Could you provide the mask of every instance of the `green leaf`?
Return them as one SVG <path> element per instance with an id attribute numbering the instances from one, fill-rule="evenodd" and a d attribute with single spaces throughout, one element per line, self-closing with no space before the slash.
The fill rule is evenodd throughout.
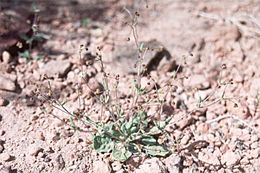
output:
<path id="1" fill-rule="evenodd" d="M 104 131 L 110 135 L 112 136 L 110 137 L 118 138 L 121 134 L 120 133 L 116 128 L 115 124 L 113 123 L 107 123 L 109 124 L 105 124 L 103 128 Z"/>
<path id="2" fill-rule="evenodd" d="M 141 150 L 138 149 L 138 145 L 134 143 L 129 143 L 128 150 L 133 153 L 135 153 Z"/>
<path id="3" fill-rule="evenodd" d="M 142 122 L 147 120 L 147 113 L 143 111 L 141 111 L 137 113 L 132 120 L 132 121 L 134 124 L 138 124 L 142 123 Z"/>
<path id="4" fill-rule="evenodd" d="M 87 18 L 85 18 L 81 20 L 81 25 L 84 27 L 86 27 L 90 24 L 91 20 L 92 19 Z"/>
<path id="5" fill-rule="evenodd" d="M 19 56 L 22 58 L 24 58 L 29 59 L 30 57 L 30 52 L 27 50 L 23 51 L 25 52 L 19 52 Z"/>
<path id="6" fill-rule="evenodd" d="M 131 152 L 125 147 L 119 144 L 116 144 L 112 152 L 112 155 L 113 159 L 123 162 L 130 158 L 132 156 L 132 152 Z"/>
<path id="7" fill-rule="evenodd" d="M 145 145 L 152 145 L 156 144 L 156 139 L 154 137 L 146 135 L 143 135 L 141 139 L 141 142 Z"/>
<path id="8" fill-rule="evenodd" d="M 112 138 L 110 138 L 105 135 L 101 135 L 103 136 L 96 135 L 98 136 L 94 136 L 93 143 L 93 148 L 98 152 L 110 152 L 113 148 L 113 143 L 111 139 Z"/>
<path id="9" fill-rule="evenodd" d="M 160 129 L 156 126 L 152 127 L 149 131 L 148 134 L 155 135 L 162 133 L 162 130 Z"/>
<path id="10" fill-rule="evenodd" d="M 130 132 L 130 134 L 136 133 L 138 130 L 139 129 L 135 126 L 133 127 L 131 127 Z"/>
<path id="11" fill-rule="evenodd" d="M 144 149 L 147 154 L 153 156 L 165 156 L 170 153 L 164 146 L 157 144 L 159 145 L 144 146 Z"/>
<path id="12" fill-rule="evenodd" d="M 141 134 L 137 133 L 132 133 L 128 138 L 128 140 L 129 142 L 138 140 L 142 138 Z"/>
<path id="13" fill-rule="evenodd" d="M 121 131 L 125 134 L 123 135 L 127 136 L 131 134 L 131 130 L 133 123 L 131 122 L 124 122 L 121 126 Z"/>
<path id="14" fill-rule="evenodd" d="M 73 119 L 72 115 L 69 120 L 70 120 L 71 127 L 75 130 L 76 130 L 76 126 L 73 120 Z"/>
<path id="15" fill-rule="evenodd" d="M 46 40 L 50 39 L 50 36 L 44 33 L 38 32 L 40 33 L 38 33 L 34 35 L 35 39 L 35 40 L 42 41 L 42 40 Z"/>

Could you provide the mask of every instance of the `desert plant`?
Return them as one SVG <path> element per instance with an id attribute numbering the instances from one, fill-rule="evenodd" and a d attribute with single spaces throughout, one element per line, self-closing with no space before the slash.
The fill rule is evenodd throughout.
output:
<path id="1" fill-rule="evenodd" d="M 161 135 L 170 118 L 165 121 L 155 121 L 148 118 L 146 112 L 142 111 L 141 112 L 137 112 L 128 120 L 124 118 L 119 119 L 115 122 L 111 121 L 105 124 L 101 123 L 95 123 L 92 121 L 97 130 L 97 132 L 93 138 L 93 148 L 98 152 L 112 152 L 113 159 L 121 161 L 125 161 L 130 158 L 134 154 L 143 152 L 148 155 L 153 156 L 165 156 L 171 152 L 163 144 L 159 144 L 157 139 L 159 135 Z M 91 121 L 89 118 L 88 121 Z"/>
<path id="2" fill-rule="evenodd" d="M 19 56 L 22 58 L 24 58 L 27 60 L 36 59 L 34 60 L 39 60 L 43 58 L 43 56 L 39 55 L 32 56 L 33 43 L 37 42 L 41 42 L 49 39 L 49 37 L 48 35 L 44 33 L 39 31 L 38 19 L 38 15 L 40 11 L 39 8 L 38 9 L 36 5 L 33 5 L 32 7 L 34 15 L 34 19 L 33 19 L 31 27 L 32 33 L 32 35 L 30 36 L 23 34 L 25 35 L 20 35 L 21 39 L 25 40 L 25 42 L 28 46 L 28 49 L 24 50 L 23 52 L 19 52 Z"/>

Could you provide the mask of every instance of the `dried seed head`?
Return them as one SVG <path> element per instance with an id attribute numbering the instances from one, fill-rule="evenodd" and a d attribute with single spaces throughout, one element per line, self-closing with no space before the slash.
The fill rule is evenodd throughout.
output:
<path id="1" fill-rule="evenodd" d="M 227 68 L 226 64 L 222 64 L 221 68 L 222 66 L 222 69 L 226 69 Z"/>
<path id="2" fill-rule="evenodd" d="M 140 15 L 136 10 L 135 15 L 139 17 Z"/>

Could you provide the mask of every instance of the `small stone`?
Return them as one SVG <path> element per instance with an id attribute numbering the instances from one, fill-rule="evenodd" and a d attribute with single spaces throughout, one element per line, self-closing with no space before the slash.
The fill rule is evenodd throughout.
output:
<path id="1" fill-rule="evenodd" d="M 208 132 L 209 128 L 209 124 L 205 123 L 201 123 L 197 126 L 197 130 L 201 133 L 204 134 Z"/>
<path id="2" fill-rule="evenodd" d="M 220 26 L 214 27 L 214 31 L 213 31 L 209 33 L 209 37 L 206 39 L 206 43 L 208 41 L 212 42 L 210 41 L 216 41 L 221 39 L 222 40 L 229 41 L 229 40 L 233 41 L 237 41 L 241 36 L 241 34 L 238 28 L 238 27 L 230 25 L 228 26 Z"/>
<path id="3" fill-rule="evenodd" d="M 103 30 L 100 28 L 96 28 L 91 30 L 90 29 L 91 35 L 91 36 L 96 37 L 101 37 L 103 34 Z"/>
<path id="4" fill-rule="evenodd" d="M 199 160 L 200 160 L 206 163 L 213 165 L 220 165 L 220 162 L 217 156 L 212 153 L 208 152 L 200 152 L 198 156 Z"/>
<path id="5" fill-rule="evenodd" d="M 39 153 L 40 152 L 44 151 L 42 150 L 44 149 L 39 146 L 35 144 L 34 144 L 30 146 L 29 147 L 28 149 L 30 150 L 28 151 L 31 156 L 37 156 Z"/>
<path id="6" fill-rule="evenodd" d="M 157 158 L 153 158 L 145 160 L 143 164 L 138 167 L 139 168 L 135 170 L 135 173 L 163 173 L 167 172 L 167 170 L 160 160 Z"/>
<path id="7" fill-rule="evenodd" d="M 126 162 L 126 164 L 133 168 L 137 168 L 142 162 L 144 160 L 143 156 L 133 155 L 135 156 L 130 157 Z"/>
<path id="8" fill-rule="evenodd" d="M 16 90 L 16 86 L 14 82 L 10 79 L 4 76 L 0 75 L 0 89 L 10 91 L 14 91 Z"/>
<path id="9" fill-rule="evenodd" d="M 61 78 L 66 76 L 67 74 L 70 70 L 71 69 L 71 65 L 70 61 L 66 60 L 52 60 L 50 61 L 44 65 L 42 66 L 44 67 L 40 68 L 40 72 L 42 75 L 46 75 L 50 77 L 53 76 L 57 76 Z"/>
<path id="10" fill-rule="evenodd" d="M 0 156 L 0 162 L 6 162 L 11 160 L 11 156 L 7 153 L 1 153 Z"/>
<path id="11" fill-rule="evenodd" d="M 247 157 L 243 157 L 240 161 L 241 164 L 244 165 L 249 164 L 249 161 Z"/>
<path id="12" fill-rule="evenodd" d="M 224 152 L 224 156 L 223 154 L 221 158 L 221 163 L 224 164 L 226 164 L 228 166 L 232 166 L 238 164 L 239 160 L 240 162 L 241 156 L 239 154 L 234 152 L 230 150 L 228 150 L 225 154 Z"/>
<path id="13" fill-rule="evenodd" d="M 98 161 L 94 161 L 93 166 L 93 172 L 98 173 L 111 173 L 112 171 L 112 170 L 109 164 L 106 162 L 99 160 Z"/>
<path id="14" fill-rule="evenodd" d="M 257 149 L 250 150 L 250 157 L 255 159 L 259 157 L 260 155 L 260 148 L 255 148 Z"/>
<path id="15" fill-rule="evenodd" d="M 61 154 L 59 154 L 55 160 L 55 165 L 56 163 L 55 167 L 56 166 L 58 170 L 62 170 L 65 166 L 65 162 Z"/>
<path id="16" fill-rule="evenodd" d="M 43 141 L 45 140 L 45 136 L 44 136 L 43 132 L 37 132 L 36 134 L 36 138 Z"/>
<path id="17" fill-rule="evenodd" d="M 259 142 L 254 142 L 249 146 L 253 149 L 260 147 L 259 146 Z"/>
<path id="18" fill-rule="evenodd" d="M 166 104 L 163 104 L 162 109 L 163 113 L 167 115 L 168 116 L 172 116 L 174 112 L 174 107 L 172 105 L 168 104 L 164 103 Z"/>
<path id="19" fill-rule="evenodd" d="M 11 61 L 11 56 L 9 52 L 5 51 L 3 51 L 2 56 L 3 62 L 7 64 Z"/>
<path id="20" fill-rule="evenodd" d="M 120 162 L 116 161 L 114 162 L 113 162 L 111 166 L 112 166 L 113 171 L 116 171 L 117 172 L 121 170 L 122 168 L 122 164 Z"/>
<path id="21" fill-rule="evenodd" d="M 189 134 L 187 134 L 181 139 L 180 143 L 183 145 L 186 145 L 189 141 L 191 137 Z"/>
<path id="22" fill-rule="evenodd" d="M 185 129 L 185 128 L 193 123 L 194 119 L 192 117 L 188 117 L 188 118 L 183 119 L 177 122 L 176 124 L 179 128 L 181 130 Z"/>
<path id="23" fill-rule="evenodd" d="M 175 154 L 173 154 L 171 155 L 165 159 L 165 164 L 169 172 L 170 173 L 180 173 L 182 165 L 181 164 L 182 160 L 181 157 Z"/>
<path id="24" fill-rule="evenodd" d="M 251 142 L 255 142 L 259 140 L 259 139 L 258 135 L 251 135 Z"/>
<path id="25" fill-rule="evenodd" d="M 168 72 L 170 72 L 174 70 L 177 70 L 178 67 L 175 60 L 166 60 L 165 58 L 163 59 L 162 60 L 159 65 L 158 68 L 159 73 L 164 74 Z"/>
<path id="26" fill-rule="evenodd" d="M 4 167 L 6 166 L 1 167 L 0 165 L 0 173 L 11 173 L 11 171 L 9 167 Z"/>
<path id="27" fill-rule="evenodd" d="M 9 101 L 5 99 L 0 97 L 0 106 L 7 106 L 9 102 L 7 102 Z"/>
<path id="28" fill-rule="evenodd" d="M 200 89 L 208 89 L 210 87 L 210 83 L 204 75 L 198 74 L 196 74 L 191 76 L 187 79 L 184 79 L 184 83 L 183 81 L 184 86 L 189 87 L 195 89 L 195 88 Z"/>

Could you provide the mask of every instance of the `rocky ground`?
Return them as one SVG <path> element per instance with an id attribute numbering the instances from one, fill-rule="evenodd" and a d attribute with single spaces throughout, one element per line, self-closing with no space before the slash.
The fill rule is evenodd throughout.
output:
<path id="1" fill-rule="evenodd" d="M 100 173 L 117 172 L 156 173 L 235 172 L 256 173 L 260 172 L 260 73 L 258 68 L 260 64 L 260 7 L 257 1 L 169 1 L 111 1 L 98 2 L 77 0 L 57 3 L 53 2 L 39 4 L 40 13 L 31 13 L 29 9 L 30 1 L 22 5 L 6 1 L 0 2 L 1 10 L 0 15 L 0 52 L 0 169 L 1 173 L 74 172 L 89 172 Z M 74 130 L 69 123 L 70 116 L 48 105 L 37 93 L 48 96 L 51 87 L 52 95 L 68 102 L 64 105 L 72 112 L 85 109 L 91 118 L 101 121 L 106 121 L 107 117 L 101 117 L 95 112 L 101 108 L 94 101 L 92 90 L 101 89 L 101 64 L 93 59 L 101 53 L 106 72 L 110 73 L 112 86 L 114 81 L 113 76 L 119 75 L 118 96 L 121 102 L 126 104 L 127 98 L 131 98 L 131 86 L 136 74 L 135 64 L 138 59 L 136 41 L 143 43 L 153 50 L 148 52 L 144 61 L 149 75 L 143 76 L 141 80 L 142 86 L 149 90 L 157 86 L 164 88 L 169 81 L 173 81 L 173 85 L 168 92 L 163 109 L 163 115 L 174 117 L 166 130 L 170 135 L 168 139 L 173 141 L 172 154 L 166 157 L 133 157 L 125 163 L 114 161 L 106 154 L 98 154 L 91 148 L 89 127 L 75 120 L 82 130 Z M 20 35 L 32 36 L 31 24 L 36 24 L 46 41 L 33 41 L 31 46 Z M 150 106 L 147 115 L 156 117 L 156 107 Z M 30 50 L 29 60 L 17 54 L 26 50 Z M 37 20 L 28 21 L 28 16 L 35 16 Z M 133 38 L 132 29 L 136 29 L 137 36 Z M 177 73 L 175 80 L 171 77 Z M 148 94 L 148 99 L 153 96 Z M 82 75 L 86 80 L 82 81 Z"/>

